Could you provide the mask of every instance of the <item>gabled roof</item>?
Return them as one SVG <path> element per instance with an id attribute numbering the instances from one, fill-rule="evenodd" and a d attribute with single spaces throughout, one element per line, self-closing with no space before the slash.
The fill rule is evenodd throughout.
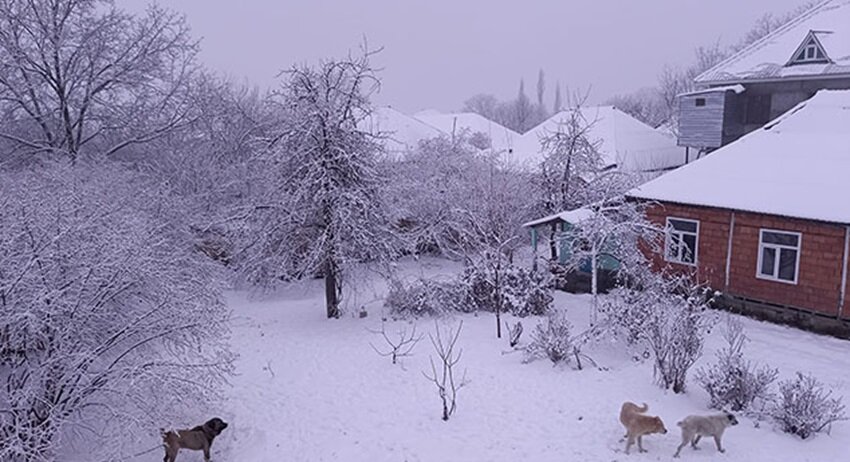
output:
<path id="1" fill-rule="evenodd" d="M 364 120 L 362 129 L 376 134 L 380 133 L 385 136 L 384 147 L 390 153 L 403 153 L 416 148 L 420 140 L 436 137 L 443 135 L 441 131 L 410 116 L 404 114 L 390 107 L 375 107 L 369 117 Z"/>
<path id="2" fill-rule="evenodd" d="M 757 41 L 695 78 L 696 84 L 709 85 L 736 83 L 745 83 L 749 81 L 803 78 L 833 76 L 850 76 L 850 0 L 828 0 L 819 4 L 763 38 Z M 806 45 L 810 37 L 814 37 L 823 50 L 825 55 L 831 59 L 808 64 L 791 64 L 799 50 Z"/>
<path id="3" fill-rule="evenodd" d="M 478 133 L 483 133 L 489 136 L 492 145 L 492 149 L 498 152 L 507 152 L 513 149 L 514 145 L 521 135 L 476 113 L 451 113 L 445 114 L 432 111 L 424 111 L 414 114 L 415 119 L 434 127 L 450 136 L 465 130 L 471 134 Z"/>
<path id="4" fill-rule="evenodd" d="M 683 164 L 685 160 L 684 149 L 676 146 L 676 140 L 641 122 L 613 106 L 582 107 L 582 118 L 593 124 L 589 132 L 590 142 L 599 142 L 599 149 L 605 163 L 604 168 L 618 168 L 624 171 L 652 171 L 672 168 Z M 541 138 L 557 131 L 570 117 L 570 109 L 556 114 L 523 135 L 515 150 L 517 158 L 525 163 L 536 164 L 543 160 Z"/>
<path id="5" fill-rule="evenodd" d="M 555 222 L 562 222 L 576 224 L 581 222 L 593 216 L 594 212 L 590 207 L 582 207 L 575 209 L 558 213 L 528 222 L 523 224 L 522 227 L 534 227 Z"/>
<path id="6" fill-rule="evenodd" d="M 763 128 L 750 133 L 738 140 L 713 152 L 705 157 L 646 183 L 629 192 L 629 197 L 691 205 L 714 207 L 838 223 L 850 223 L 850 207 L 846 204 L 850 193 L 850 129 L 850 90 L 839 91 L 821 90 L 812 98 L 803 102 Z"/>

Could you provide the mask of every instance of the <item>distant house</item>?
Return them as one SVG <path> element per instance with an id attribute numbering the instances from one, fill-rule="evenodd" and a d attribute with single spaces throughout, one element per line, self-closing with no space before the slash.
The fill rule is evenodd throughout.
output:
<path id="1" fill-rule="evenodd" d="M 515 146 L 521 135 L 476 113 L 441 113 L 430 110 L 413 114 L 416 119 L 438 129 L 452 138 L 464 133 L 473 138 L 473 142 L 476 147 L 483 150 L 490 150 L 509 158 L 513 151 Z M 479 135 L 484 135 L 484 139 L 475 140 Z"/>
<path id="2" fill-rule="evenodd" d="M 369 117 L 362 121 L 362 129 L 375 134 L 380 134 L 383 138 L 384 149 L 390 156 L 397 157 L 416 148 L 421 140 L 432 138 L 445 135 L 442 131 L 415 118 L 402 113 L 390 107 L 375 107 Z"/>
<path id="3" fill-rule="evenodd" d="M 685 149 L 677 146 L 674 139 L 643 123 L 613 106 L 583 107 L 580 114 L 591 126 L 588 135 L 589 141 L 599 144 L 599 151 L 604 161 L 603 169 L 615 168 L 624 171 L 665 171 L 686 164 Z M 534 165 L 540 163 L 545 157 L 541 140 L 545 137 L 559 130 L 572 115 L 568 111 L 562 111 L 525 133 L 515 147 L 516 158 L 524 163 Z"/>
<path id="4" fill-rule="evenodd" d="M 765 37 L 755 42 L 697 77 L 694 82 L 700 90 L 679 96 L 678 144 L 694 151 L 690 154 L 692 158 L 733 142 L 745 134 L 760 128 L 822 89 L 850 89 L 850 0 L 832 0 L 821 3 Z"/>
<path id="5" fill-rule="evenodd" d="M 847 300 L 850 238 L 850 100 L 850 91 L 821 90 L 766 125 L 698 160 L 640 186 L 628 194 L 632 199 L 649 202 L 648 218 L 668 230 L 663 254 L 653 256 L 656 266 L 693 275 L 695 279 L 723 292 L 729 305 L 751 312 L 850 335 L 850 304 Z"/>

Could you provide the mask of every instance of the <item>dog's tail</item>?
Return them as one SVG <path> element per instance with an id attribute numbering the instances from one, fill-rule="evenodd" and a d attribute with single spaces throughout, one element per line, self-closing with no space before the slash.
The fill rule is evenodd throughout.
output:
<path id="1" fill-rule="evenodd" d="M 636 406 L 635 412 L 644 413 L 648 411 L 648 404 L 644 402 L 643 404 L 642 402 L 642 406 Z"/>

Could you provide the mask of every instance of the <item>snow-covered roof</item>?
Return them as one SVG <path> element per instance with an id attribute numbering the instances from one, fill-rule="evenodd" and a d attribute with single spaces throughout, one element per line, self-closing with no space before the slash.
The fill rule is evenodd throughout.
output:
<path id="1" fill-rule="evenodd" d="M 436 128 L 450 136 L 455 133 L 467 130 L 470 134 L 481 133 L 487 134 L 491 141 L 492 149 L 498 152 L 507 152 L 513 148 L 516 141 L 521 135 L 476 113 L 451 113 L 447 114 L 439 113 L 433 110 L 427 110 L 414 114 L 414 117 L 423 122 Z"/>
<path id="2" fill-rule="evenodd" d="M 812 98 L 803 102 L 763 128 L 750 133 L 740 139 L 709 154 L 705 157 L 642 185 L 629 192 L 630 197 L 684 204 L 713 207 L 840 223 L 850 223 L 850 208 L 846 204 L 850 189 L 850 91 L 821 90 Z"/>
<path id="3" fill-rule="evenodd" d="M 702 94 L 721 92 L 732 91 L 737 94 L 739 94 L 745 91 L 745 87 L 739 84 L 732 85 L 722 86 L 708 88 L 684 93 L 677 95 L 678 96 L 692 96 Z"/>
<path id="4" fill-rule="evenodd" d="M 569 223 L 574 224 L 578 223 L 592 216 L 594 212 L 590 208 L 582 207 L 570 211 L 566 211 L 551 215 L 525 223 L 521 226 L 526 227 L 533 227 L 552 222 L 558 220 Z"/>
<path id="5" fill-rule="evenodd" d="M 676 140 L 663 134 L 613 106 L 582 107 L 582 115 L 586 121 L 593 124 L 588 135 L 591 142 L 600 142 L 599 149 L 607 167 L 616 167 L 624 171 L 647 171 L 669 169 L 683 164 L 685 159 L 684 149 L 676 145 Z M 522 162 L 533 164 L 539 163 L 543 158 L 541 138 L 555 132 L 570 118 L 570 111 L 562 111 L 525 133 L 516 145 L 515 154 Z"/>
<path id="6" fill-rule="evenodd" d="M 757 41 L 695 78 L 696 84 L 714 84 L 724 82 L 744 82 L 756 80 L 770 80 L 784 78 L 801 78 L 819 76 L 827 76 L 850 75 L 850 0 L 828 0 L 816 6 L 765 37 Z M 830 62 L 824 63 L 799 64 L 787 65 L 811 31 L 823 47 Z"/>
<path id="7" fill-rule="evenodd" d="M 403 153 L 416 148 L 421 140 L 444 135 L 440 130 L 413 117 L 404 114 L 390 107 L 378 107 L 373 109 L 371 115 L 363 121 L 365 125 L 362 129 L 375 133 L 380 133 L 387 138 L 384 142 L 386 150 L 391 153 Z"/>

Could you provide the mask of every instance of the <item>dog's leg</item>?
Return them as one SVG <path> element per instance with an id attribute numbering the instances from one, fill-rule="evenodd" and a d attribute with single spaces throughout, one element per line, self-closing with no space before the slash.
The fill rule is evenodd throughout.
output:
<path id="1" fill-rule="evenodd" d="M 721 446 L 721 440 L 720 435 L 714 435 L 714 439 L 717 447 L 717 449 L 720 453 L 724 453 L 725 451 Z"/>
<path id="2" fill-rule="evenodd" d="M 204 458 L 205 462 L 210 462 L 210 447 L 209 443 L 208 443 L 204 445 L 203 450 L 204 454 Z"/>
<path id="3" fill-rule="evenodd" d="M 695 449 L 699 449 L 697 446 L 700 440 L 702 435 L 697 434 L 692 443 L 692 447 Z"/>
<path id="4" fill-rule="evenodd" d="M 634 436 L 630 434 L 627 433 L 627 437 L 628 439 L 625 450 L 626 454 L 629 454 L 630 447 L 633 445 L 634 441 Z"/>
<path id="5" fill-rule="evenodd" d="M 691 437 L 686 432 L 682 432 L 682 441 L 680 445 L 679 445 L 675 454 L 674 453 L 674 457 L 679 457 L 681 449 L 685 446 L 690 442 L 691 442 Z"/>
<path id="6" fill-rule="evenodd" d="M 637 440 L 639 451 L 640 452 L 642 453 L 647 452 L 643 447 L 642 444 L 642 435 L 637 436 Z"/>

